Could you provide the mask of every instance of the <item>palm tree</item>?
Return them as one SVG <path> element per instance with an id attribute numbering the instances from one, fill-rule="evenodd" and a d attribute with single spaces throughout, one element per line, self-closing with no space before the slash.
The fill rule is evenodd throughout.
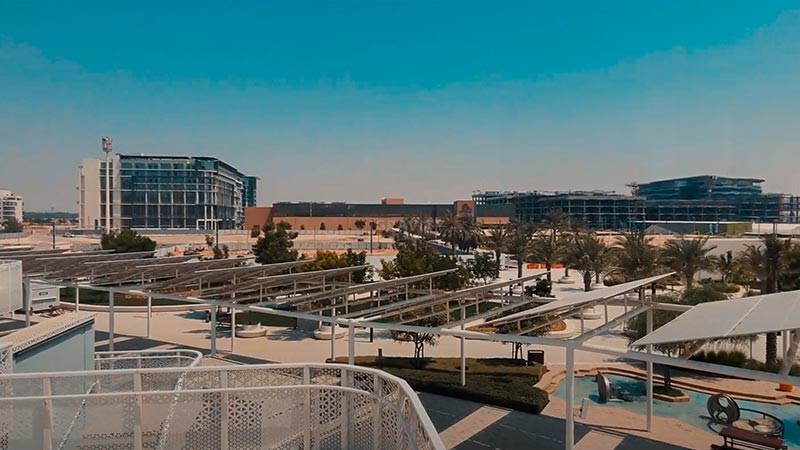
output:
<path id="1" fill-rule="evenodd" d="M 532 224 L 515 220 L 510 221 L 506 248 L 507 252 L 517 261 L 518 268 L 517 275 L 518 279 L 522 277 L 522 267 L 530 251 L 530 242 L 534 232 L 534 228 Z"/>
<path id="2" fill-rule="evenodd" d="M 439 229 L 440 238 L 446 242 L 450 243 L 453 257 L 455 257 L 456 251 L 456 247 L 462 236 L 463 232 L 463 222 L 454 211 L 448 210 L 440 220 Z"/>
<path id="3" fill-rule="evenodd" d="M 458 214 L 452 211 L 447 211 L 441 221 L 439 229 L 440 237 L 451 245 L 454 258 L 456 253 L 456 247 L 466 251 L 476 248 L 479 244 L 482 236 L 482 232 L 474 218 L 468 214 Z"/>
<path id="4" fill-rule="evenodd" d="M 591 288 L 592 279 L 594 274 L 595 281 L 599 283 L 602 273 L 606 272 L 613 264 L 613 253 L 611 248 L 594 234 L 589 232 L 584 232 L 573 235 L 570 244 L 565 251 L 565 259 L 569 266 L 578 271 L 581 272 L 584 284 L 584 290 L 588 292 Z"/>
<path id="5" fill-rule="evenodd" d="M 750 272 L 759 283 L 761 294 L 771 294 L 779 291 L 779 280 L 781 273 L 785 267 L 785 255 L 791 251 L 792 243 L 788 240 L 782 241 L 775 235 L 768 235 L 762 239 L 762 244 L 757 247 L 753 245 L 747 245 L 744 251 L 740 253 L 739 260 L 743 267 Z M 777 361 L 777 333 L 766 333 L 766 363 L 771 364 Z"/>
<path id="6" fill-rule="evenodd" d="M 500 256 L 506 249 L 509 234 L 508 229 L 504 226 L 498 226 L 491 229 L 488 235 L 484 237 L 484 246 L 494 252 L 496 265 L 495 278 L 499 277 L 500 267 Z"/>
<path id="7" fill-rule="evenodd" d="M 552 278 L 551 274 L 552 266 L 558 259 L 561 254 L 563 241 L 554 233 L 547 231 L 536 234 L 530 244 L 530 255 L 538 262 L 544 263 L 547 273 L 547 279 L 548 283 L 552 284 Z"/>
<path id="8" fill-rule="evenodd" d="M 643 231 L 633 231 L 628 233 L 624 233 L 617 243 L 619 250 L 617 265 L 618 269 L 626 281 L 632 281 L 653 276 L 657 271 L 659 264 L 659 250 L 656 246 L 652 244 L 652 238 L 647 236 Z"/>
<path id="9" fill-rule="evenodd" d="M 662 257 L 666 265 L 679 274 L 683 279 L 686 284 L 687 288 L 693 288 L 694 278 L 698 271 L 703 270 L 712 270 L 715 264 L 709 254 L 717 246 L 706 246 L 709 236 L 704 237 L 695 239 L 689 239 L 671 240 L 667 242 L 662 253 Z"/>
<path id="10" fill-rule="evenodd" d="M 736 271 L 737 263 L 732 254 L 732 250 L 727 252 L 714 258 L 714 264 L 717 271 L 721 276 L 722 283 L 725 284 L 729 281 Z"/>

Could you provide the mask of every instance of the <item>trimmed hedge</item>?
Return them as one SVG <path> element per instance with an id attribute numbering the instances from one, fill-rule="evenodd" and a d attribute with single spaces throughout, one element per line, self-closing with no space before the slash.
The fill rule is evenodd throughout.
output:
<path id="1" fill-rule="evenodd" d="M 538 364 L 527 365 L 525 361 L 505 358 L 487 359 L 467 359 L 466 386 L 460 386 L 460 358 L 425 358 L 423 368 L 414 368 L 414 358 L 388 357 L 357 357 L 355 364 L 380 369 L 406 380 L 413 389 L 425 392 L 478 402 L 536 414 L 540 413 L 549 402 L 548 393 L 533 386 L 546 371 L 546 367 Z M 346 361 L 346 358 L 338 358 L 337 362 Z"/>
<path id="2" fill-rule="evenodd" d="M 698 352 L 689 359 L 698 361 L 728 366 L 775 373 L 779 371 L 782 365 L 782 361 L 780 360 L 773 364 L 768 365 L 762 362 L 748 358 L 743 351 L 735 350 L 730 351 L 724 350 L 716 351 L 712 350 Z M 794 364 L 790 371 L 790 375 L 795 376 L 800 376 L 800 364 Z"/>

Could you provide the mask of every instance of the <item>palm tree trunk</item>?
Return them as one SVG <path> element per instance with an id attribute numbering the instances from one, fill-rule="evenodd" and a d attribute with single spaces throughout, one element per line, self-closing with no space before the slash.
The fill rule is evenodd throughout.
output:
<path id="1" fill-rule="evenodd" d="M 518 278 L 521 278 L 522 276 L 523 268 L 522 268 L 524 261 L 523 263 L 523 259 L 520 254 L 519 256 L 518 254 L 517 262 L 518 260 L 518 269 L 517 274 L 518 272 Z"/>
<path id="2" fill-rule="evenodd" d="M 500 258 L 501 254 L 499 251 L 495 251 L 495 257 L 496 267 L 495 274 L 495 278 L 499 278 L 500 274 Z"/>
<path id="3" fill-rule="evenodd" d="M 589 271 L 583 273 L 584 288 L 585 292 L 587 292 L 591 291 L 592 273 Z"/>
<path id="4" fill-rule="evenodd" d="M 552 264 L 549 262 L 548 262 L 544 265 L 546 266 L 547 274 L 547 278 L 548 284 L 551 284 L 552 286 L 552 273 L 551 275 Z"/>

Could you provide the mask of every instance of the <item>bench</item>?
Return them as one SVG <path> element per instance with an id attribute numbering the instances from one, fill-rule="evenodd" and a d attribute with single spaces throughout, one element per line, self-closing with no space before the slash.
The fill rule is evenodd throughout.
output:
<path id="1" fill-rule="evenodd" d="M 789 448 L 784 444 L 782 439 L 772 436 L 765 435 L 754 432 L 728 426 L 722 429 L 719 434 L 724 440 L 724 445 L 711 445 L 712 450 L 728 450 L 740 448 L 748 448 L 758 450 L 786 450 Z"/>

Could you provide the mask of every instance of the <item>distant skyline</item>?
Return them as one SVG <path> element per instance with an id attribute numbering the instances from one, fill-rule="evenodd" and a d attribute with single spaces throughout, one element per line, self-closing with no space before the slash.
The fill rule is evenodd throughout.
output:
<path id="1" fill-rule="evenodd" d="M 78 167 L 84 158 L 101 157 L 100 136 L 111 135 L 117 153 L 215 156 L 260 179 L 259 203 L 304 200 L 374 202 L 382 197 L 401 196 L 410 202 L 440 202 L 469 197 L 473 190 L 537 190 L 600 189 L 627 192 L 624 183 L 705 174 L 764 178 L 767 192 L 800 192 L 800 12 L 796 2 L 698 1 L 665 2 L 507 2 L 500 5 L 468 1 L 293 2 L 289 4 L 242 2 L 230 5 L 213 2 L 5 2 L 0 5 L 0 185 L 24 197 L 26 211 L 76 210 Z"/>

